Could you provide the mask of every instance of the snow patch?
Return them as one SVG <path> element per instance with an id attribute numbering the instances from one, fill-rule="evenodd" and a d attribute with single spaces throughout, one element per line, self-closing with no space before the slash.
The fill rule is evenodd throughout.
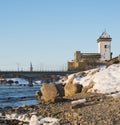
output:
<path id="1" fill-rule="evenodd" d="M 74 78 L 73 84 L 77 84 L 76 83 L 83 85 L 83 87 L 88 86 L 92 81 L 95 82 L 95 85 L 88 91 L 93 92 L 103 93 L 110 94 L 114 97 L 120 97 L 120 64 L 114 64 L 112 65 L 107 68 L 104 67 L 99 69 L 94 69 L 83 72 L 87 75 L 83 76 L 80 76 L 80 72 L 75 74 L 73 74 L 67 77 L 69 78 L 64 82 L 67 83 L 73 76 Z M 112 94 L 113 93 L 115 94 Z"/>
<path id="2" fill-rule="evenodd" d="M 86 101 L 86 99 L 78 99 L 80 100 L 72 101 L 71 104 L 79 104 L 87 102 Z"/>
<path id="3" fill-rule="evenodd" d="M 26 114 L 28 113 L 24 114 L 20 114 L 16 113 L 10 114 L 6 114 L 4 117 L 1 112 L 0 117 L 1 118 L 5 120 L 12 120 L 10 119 L 14 120 L 13 119 L 25 122 L 28 122 L 29 125 L 42 125 L 40 124 L 45 125 L 60 125 L 59 121 L 60 120 L 55 118 L 49 117 L 47 117 L 43 118 L 42 116 L 38 116 L 34 115 L 37 113 L 32 112 L 34 113 Z"/>

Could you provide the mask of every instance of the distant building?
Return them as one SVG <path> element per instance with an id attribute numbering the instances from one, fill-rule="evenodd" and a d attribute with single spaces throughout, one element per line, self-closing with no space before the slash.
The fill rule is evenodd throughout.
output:
<path id="1" fill-rule="evenodd" d="M 33 67 L 31 62 L 30 64 L 30 72 L 34 71 L 33 70 Z"/>
<path id="2" fill-rule="evenodd" d="M 111 47 L 111 42 L 112 38 L 110 37 L 111 36 L 106 33 L 108 32 L 103 32 L 101 36 L 97 39 L 98 47 L 98 53 L 81 53 L 80 51 L 76 51 L 74 54 L 74 60 L 70 61 L 68 61 L 68 70 L 71 71 L 82 71 L 98 67 L 98 66 L 105 65 L 109 59 L 110 60 L 112 58 Z"/>

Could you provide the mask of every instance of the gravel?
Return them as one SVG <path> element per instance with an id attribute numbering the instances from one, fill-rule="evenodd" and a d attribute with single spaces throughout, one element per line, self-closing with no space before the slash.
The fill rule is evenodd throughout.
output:
<path id="1" fill-rule="evenodd" d="M 114 98 L 110 96 L 108 96 L 104 94 L 91 93 L 87 93 L 83 94 L 80 93 L 70 97 L 65 98 L 67 97 L 61 99 L 57 99 L 57 102 L 53 103 L 41 103 L 36 105 L 19 107 L 15 108 L 8 108 L 0 109 L 0 113 L 4 114 L 2 115 L 15 113 L 22 114 L 27 113 L 28 115 L 34 112 L 35 112 L 37 116 L 50 117 L 54 117 L 59 119 L 61 125 L 120 125 L 120 98 Z M 0 120 L 0 125 L 18 125 L 29 124 L 27 123 L 22 122 L 15 120 L 10 120 L 6 121 L 4 120 Z M 71 101 L 74 101 L 78 99 L 85 99 L 87 100 L 84 105 L 81 106 L 81 105 L 74 108 L 71 105 Z"/>

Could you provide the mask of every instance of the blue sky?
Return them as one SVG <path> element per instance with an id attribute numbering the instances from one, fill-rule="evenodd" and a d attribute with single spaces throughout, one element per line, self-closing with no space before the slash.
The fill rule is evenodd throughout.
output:
<path id="1" fill-rule="evenodd" d="M 0 61 L 0 70 L 17 70 L 18 66 L 22 70 L 28 70 L 31 61 L 35 70 L 39 70 L 43 68 L 50 69 L 57 69 L 64 68 L 66 65 L 68 60 L 72 60 L 75 51 L 78 50 L 82 52 L 97 52 L 97 44 L 96 40 L 102 33 L 105 29 L 112 38 L 112 48 L 113 56 L 116 56 L 120 54 L 120 34 L 120 0 L 0 0 Z"/>

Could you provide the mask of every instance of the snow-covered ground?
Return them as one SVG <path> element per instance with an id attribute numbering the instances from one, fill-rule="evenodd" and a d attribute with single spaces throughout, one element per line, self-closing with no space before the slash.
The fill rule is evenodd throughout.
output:
<path id="1" fill-rule="evenodd" d="M 81 77 L 80 73 L 73 74 L 69 76 L 68 75 L 68 80 L 63 82 L 67 83 L 73 76 L 74 78 L 73 84 L 74 82 L 74 84 L 78 83 L 83 85 L 83 87 L 87 86 L 93 81 L 95 83 L 93 87 L 93 88 L 90 89 L 89 92 L 94 92 L 103 93 L 110 94 L 115 97 L 118 96 L 120 96 L 120 64 L 114 64 L 112 65 L 107 68 L 94 69 L 86 71 L 85 70 L 86 76 Z"/>
<path id="2" fill-rule="evenodd" d="M 16 113 L 12 114 L 7 114 L 4 116 L 3 117 L 1 112 L 0 115 L 0 119 L 9 120 L 14 119 L 25 122 L 28 122 L 28 124 L 26 123 L 25 125 L 60 125 L 59 122 L 59 120 L 55 118 L 49 117 L 43 118 L 42 116 L 38 116 L 37 117 L 36 112 L 34 112 L 30 114 L 25 113 L 27 114 L 20 114 Z"/>

